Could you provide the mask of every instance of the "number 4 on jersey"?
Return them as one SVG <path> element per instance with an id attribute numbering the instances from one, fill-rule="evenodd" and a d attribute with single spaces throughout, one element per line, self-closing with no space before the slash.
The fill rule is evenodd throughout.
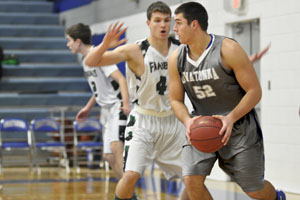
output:
<path id="1" fill-rule="evenodd" d="M 156 90 L 157 90 L 159 95 L 164 95 L 164 93 L 166 90 L 167 89 L 166 78 L 165 76 L 160 76 L 160 80 L 156 85 Z"/>

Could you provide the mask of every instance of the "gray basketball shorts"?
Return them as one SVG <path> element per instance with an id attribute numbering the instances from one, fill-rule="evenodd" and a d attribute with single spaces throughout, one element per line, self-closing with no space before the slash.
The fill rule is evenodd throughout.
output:
<path id="1" fill-rule="evenodd" d="M 224 170 L 224 172 L 230 176 L 231 180 L 235 182 L 246 192 L 252 192 L 257 191 L 263 188 L 264 184 L 264 153 L 263 140 L 259 139 L 256 143 L 229 158 L 222 158 L 218 152 L 214 153 L 204 153 L 199 151 L 190 145 L 185 145 L 183 149 L 182 155 L 183 165 L 183 176 L 196 175 L 206 176 L 210 174 L 216 160 L 218 160 L 220 168 Z"/>

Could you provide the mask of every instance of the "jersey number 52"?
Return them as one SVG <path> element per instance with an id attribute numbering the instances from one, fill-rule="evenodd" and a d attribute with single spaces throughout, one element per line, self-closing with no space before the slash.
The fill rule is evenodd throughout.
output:
<path id="1" fill-rule="evenodd" d="M 215 92 L 214 92 L 212 87 L 209 85 L 205 85 L 201 86 L 193 86 L 193 89 L 195 94 L 198 99 L 202 99 L 214 96 L 216 96 Z"/>

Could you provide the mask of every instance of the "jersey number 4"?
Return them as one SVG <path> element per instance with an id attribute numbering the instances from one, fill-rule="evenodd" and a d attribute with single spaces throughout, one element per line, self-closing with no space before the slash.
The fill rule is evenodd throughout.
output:
<path id="1" fill-rule="evenodd" d="M 209 85 L 205 85 L 201 86 L 193 86 L 193 88 L 194 92 L 198 99 L 202 99 L 210 97 L 216 96 L 215 92 L 214 92 L 212 87 Z"/>
<path id="2" fill-rule="evenodd" d="M 164 76 L 160 76 L 160 80 L 156 85 L 156 90 L 157 90 L 159 95 L 164 95 L 165 92 L 167 88 L 166 77 Z"/>

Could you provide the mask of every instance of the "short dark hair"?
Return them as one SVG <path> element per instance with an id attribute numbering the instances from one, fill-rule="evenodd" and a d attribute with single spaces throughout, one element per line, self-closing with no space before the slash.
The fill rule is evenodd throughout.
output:
<path id="1" fill-rule="evenodd" d="M 153 3 L 147 8 L 147 19 L 151 21 L 152 13 L 157 12 L 166 13 L 164 14 L 169 14 L 171 17 L 171 12 L 172 12 L 169 6 L 163 2 L 162 1 L 158 1 Z"/>
<path id="2" fill-rule="evenodd" d="M 88 25 L 86 25 L 82 23 L 78 23 L 78 24 L 73 25 L 66 29 L 65 34 L 68 35 L 75 40 L 78 39 L 80 39 L 84 44 L 89 45 L 92 43 L 92 39 L 91 31 Z"/>
<path id="3" fill-rule="evenodd" d="M 182 13 L 184 18 L 187 19 L 188 24 L 192 24 L 190 23 L 194 20 L 197 20 L 201 28 L 205 31 L 207 31 L 208 23 L 208 15 L 206 10 L 200 3 L 194 2 L 188 2 L 182 4 L 178 7 L 176 8 L 175 13 L 176 15 Z"/>

